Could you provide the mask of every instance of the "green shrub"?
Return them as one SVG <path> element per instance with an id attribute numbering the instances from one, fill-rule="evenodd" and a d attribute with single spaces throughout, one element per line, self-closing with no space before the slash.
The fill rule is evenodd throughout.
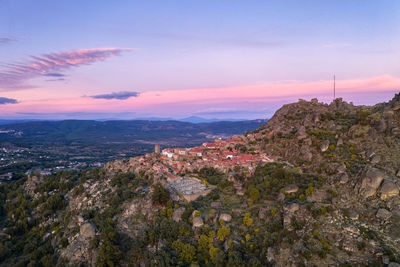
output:
<path id="1" fill-rule="evenodd" d="M 223 176 L 224 174 L 220 172 L 214 168 L 210 167 L 203 167 L 199 172 L 199 177 L 206 180 L 209 184 L 216 185 L 222 182 Z"/>
<path id="2" fill-rule="evenodd" d="M 154 190 L 152 194 L 152 200 L 153 204 L 162 205 L 168 204 L 167 203 L 169 200 L 170 202 L 170 195 L 169 191 L 164 188 L 160 183 L 158 183 L 153 186 Z"/>

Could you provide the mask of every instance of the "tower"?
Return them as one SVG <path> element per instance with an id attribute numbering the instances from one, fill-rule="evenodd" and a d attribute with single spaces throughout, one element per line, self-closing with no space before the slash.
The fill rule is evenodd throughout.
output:
<path id="1" fill-rule="evenodd" d="M 160 145 L 159 144 L 155 144 L 155 147 L 154 152 L 157 154 L 161 153 L 160 152 Z"/>

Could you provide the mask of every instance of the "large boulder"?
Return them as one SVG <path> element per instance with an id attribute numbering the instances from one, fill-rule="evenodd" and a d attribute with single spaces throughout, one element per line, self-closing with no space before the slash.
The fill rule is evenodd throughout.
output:
<path id="1" fill-rule="evenodd" d="M 198 228 L 198 227 L 202 227 L 204 224 L 204 223 L 201 217 L 199 215 L 198 217 L 194 217 L 193 220 L 193 227 Z"/>
<path id="2" fill-rule="evenodd" d="M 286 186 L 282 189 L 286 192 L 285 193 L 289 194 L 292 193 L 296 193 L 299 189 L 300 188 L 296 185 L 294 184 L 290 184 Z"/>
<path id="3" fill-rule="evenodd" d="M 96 233 L 96 229 L 94 225 L 90 223 L 85 223 L 81 225 L 80 229 L 80 233 L 83 237 L 88 238 L 92 238 L 94 237 Z"/>
<path id="4" fill-rule="evenodd" d="M 381 187 L 379 191 L 381 195 L 381 199 L 385 199 L 394 196 L 399 195 L 399 189 L 398 187 L 393 181 L 385 179 L 383 182 Z"/>
<path id="5" fill-rule="evenodd" d="M 219 218 L 221 220 L 227 222 L 231 221 L 232 217 L 231 215 L 226 213 L 222 213 Z"/>
<path id="6" fill-rule="evenodd" d="M 326 140 L 322 142 L 320 146 L 321 152 L 324 152 L 328 150 L 330 144 L 329 140 Z"/>
<path id="7" fill-rule="evenodd" d="M 359 189 L 359 193 L 365 198 L 376 195 L 377 190 L 386 176 L 386 174 L 382 171 L 374 168 L 370 168 L 372 169 L 367 170 L 361 182 L 360 188 Z"/>

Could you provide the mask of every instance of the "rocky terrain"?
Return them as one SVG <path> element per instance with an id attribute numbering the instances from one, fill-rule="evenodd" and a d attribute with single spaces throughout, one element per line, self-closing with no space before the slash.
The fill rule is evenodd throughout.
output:
<path id="1" fill-rule="evenodd" d="M 268 123 L 240 137 L 245 141 L 246 151 L 260 151 L 272 156 L 276 162 L 262 162 L 252 173 L 239 165 L 224 173 L 211 168 L 195 170 L 185 174 L 204 182 L 207 193 L 191 201 L 177 194 L 162 175 L 154 175 L 152 169 L 135 169 L 132 160 L 110 162 L 104 169 L 94 169 L 77 172 L 62 172 L 46 177 L 30 176 L 0 187 L 0 261 L 3 266 L 243 266 L 400 266 L 400 95 L 396 95 L 391 101 L 373 106 L 356 106 L 338 99 L 329 104 L 320 103 L 315 99 L 309 102 L 303 100 L 283 106 Z"/>

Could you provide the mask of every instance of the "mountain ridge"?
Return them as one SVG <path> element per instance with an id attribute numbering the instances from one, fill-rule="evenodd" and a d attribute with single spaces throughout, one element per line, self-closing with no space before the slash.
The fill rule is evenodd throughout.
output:
<path id="1" fill-rule="evenodd" d="M 225 140 L 218 140 L 190 149 L 179 148 L 167 149 L 161 153 L 149 153 L 144 156 L 109 162 L 104 168 L 88 170 L 77 173 L 62 172 L 46 177 L 32 175 L 19 181 L 15 186 L 21 196 L 26 196 L 28 203 L 10 193 L 3 195 L 4 211 L 2 225 L 3 247 L 12 248 L 13 253 L 2 250 L 4 265 L 19 261 L 27 264 L 36 261 L 65 265 L 106 265 L 219 266 L 345 266 L 352 265 L 397 266 L 400 261 L 400 199 L 399 195 L 400 175 L 400 93 L 390 101 L 372 106 L 356 106 L 338 99 L 329 104 L 319 103 L 317 99 L 284 105 L 269 121 L 253 131 Z M 39 230 L 44 234 L 34 241 L 37 249 L 16 250 L 18 242 L 36 234 Z M 16 231 L 23 226 L 17 222 L 27 221 L 26 230 Z M 274 159 L 257 162 L 266 154 Z M 47 253 L 37 255 L 41 247 L 47 247 Z M 243 165 L 251 162 L 255 164 L 253 169 Z M 9 190 L 3 185 L 2 192 Z"/>

